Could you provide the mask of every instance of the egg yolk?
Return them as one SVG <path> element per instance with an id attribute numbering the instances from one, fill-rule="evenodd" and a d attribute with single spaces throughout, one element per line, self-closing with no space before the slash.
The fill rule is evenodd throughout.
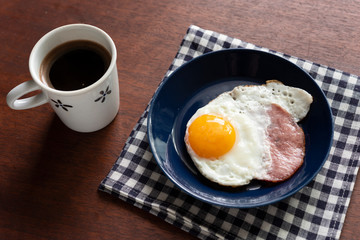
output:
<path id="1" fill-rule="evenodd" d="M 229 151 L 234 146 L 236 136 L 234 128 L 230 122 L 221 117 L 212 115 L 205 114 L 195 119 L 191 124 L 188 129 L 188 140 L 191 147 L 196 154 L 201 157 L 205 158 L 214 159 L 219 157 L 223 155 Z"/>

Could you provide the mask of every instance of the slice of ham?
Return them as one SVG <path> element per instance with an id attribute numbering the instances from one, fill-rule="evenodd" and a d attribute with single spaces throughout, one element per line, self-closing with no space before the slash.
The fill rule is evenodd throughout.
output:
<path id="1" fill-rule="evenodd" d="M 277 104 L 272 104 L 271 108 L 266 112 L 270 115 L 271 123 L 267 129 L 268 138 L 270 146 L 271 165 L 267 172 L 267 174 L 258 178 L 260 180 L 275 182 L 283 181 L 291 177 L 300 167 L 303 163 L 303 159 L 305 154 L 305 136 L 301 127 L 297 124 L 289 113 Z"/>

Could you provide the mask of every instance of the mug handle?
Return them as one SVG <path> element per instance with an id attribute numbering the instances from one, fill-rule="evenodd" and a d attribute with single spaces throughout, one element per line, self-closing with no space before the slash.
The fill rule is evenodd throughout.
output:
<path id="1" fill-rule="evenodd" d="M 41 89 L 33 80 L 29 80 L 29 81 L 24 82 L 15 87 L 8 93 L 7 98 L 7 103 L 9 107 L 16 110 L 20 110 L 27 109 L 39 106 L 48 102 L 48 99 L 46 95 L 42 92 L 36 95 L 26 98 L 22 99 L 18 99 L 20 98 L 26 94 L 34 91 L 37 90 Z"/>

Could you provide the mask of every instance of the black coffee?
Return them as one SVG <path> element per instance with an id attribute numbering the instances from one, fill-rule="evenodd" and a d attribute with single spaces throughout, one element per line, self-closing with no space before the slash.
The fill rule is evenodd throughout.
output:
<path id="1" fill-rule="evenodd" d="M 89 86 L 101 78 L 107 70 L 110 64 L 111 56 L 109 52 L 102 46 L 94 42 L 85 40 L 77 40 L 75 41 L 67 42 L 55 48 L 47 54 L 42 63 L 40 69 L 40 74 L 41 80 L 49 86 L 59 90 L 68 91 L 77 90 Z"/>

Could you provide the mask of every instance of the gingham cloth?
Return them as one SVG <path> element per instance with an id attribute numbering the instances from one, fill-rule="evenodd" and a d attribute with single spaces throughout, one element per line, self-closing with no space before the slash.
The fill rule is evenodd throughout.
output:
<path id="1" fill-rule="evenodd" d="M 190 26 L 172 63 L 164 78 L 168 77 L 173 71 L 184 63 L 204 53 L 227 48 L 241 48 L 256 49 L 271 52 L 284 57 L 302 68 L 312 76 L 323 90 L 331 106 L 334 117 L 334 140 L 328 159 L 319 173 L 308 185 L 292 196 L 274 204 L 256 208 L 242 209 L 221 207 L 212 205 L 193 198 L 182 191 L 176 186 L 164 175 L 154 159 L 148 143 L 147 134 L 147 118 L 149 105 L 145 110 L 130 135 L 119 157 L 109 173 L 101 183 L 99 189 L 112 194 L 121 199 L 157 216 L 166 221 L 202 239 L 333 239 L 339 239 L 359 166 L 359 147 L 360 125 L 359 120 L 360 78 L 356 76 L 322 65 L 277 52 L 261 47 L 221 34 L 194 26 Z"/>

